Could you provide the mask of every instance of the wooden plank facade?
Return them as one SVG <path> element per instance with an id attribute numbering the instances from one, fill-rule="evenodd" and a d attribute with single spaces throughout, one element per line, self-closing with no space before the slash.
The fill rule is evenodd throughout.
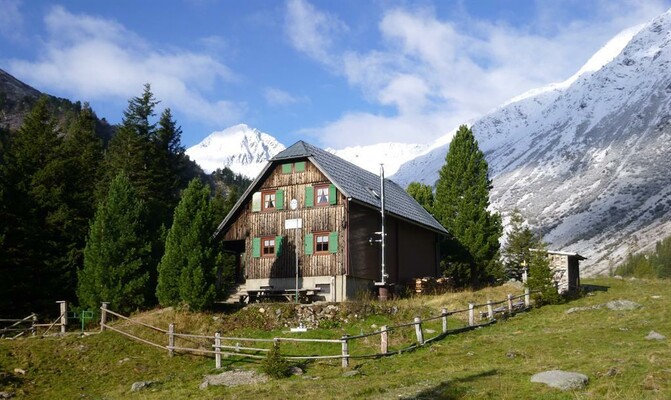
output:
<path id="1" fill-rule="evenodd" d="M 246 284 L 247 291 L 256 291 L 268 288 L 283 290 L 296 289 L 296 257 L 298 257 L 298 288 L 318 291 L 324 300 L 341 301 L 353 298 L 361 291 L 372 290 L 375 282 L 381 281 L 381 246 L 375 233 L 381 230 L 380 200 L 374 190 L 379 181 L 374 175 L 314 146 L 299 142 L 274 158 L 243 196 L 219 227 L 216 234 L 226 249 L 236 254 L 238 262 L 237 280 Z M 445 230 L 403 190 L 392 182 L 387 182 L 397 211 L 411 210 L 406 217 L 388 212 L 385 217 L 387 283 L 403 284 L 415 278 L 439 275 L 437 245 Z M 286 229 L 286 220 L 302 220 L 302 227 L 298 229 Z M 292 210 L 290 204 L 294 198 L 298 207 Z"/>

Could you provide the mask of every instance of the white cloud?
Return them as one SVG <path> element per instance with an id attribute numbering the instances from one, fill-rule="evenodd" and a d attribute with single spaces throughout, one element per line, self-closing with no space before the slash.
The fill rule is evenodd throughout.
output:
<path id="1" fill-rule="evenodd" d="M 264 92 L 264 96 L 267 103 L 272 106 L 286 106 L 298 103 L 306 102 L 307 98 L 303 96 L 295 96 L 287 92 L 277 88 L 266 88 Z"/>
<path id="2" fill-rule="evenodd" d="M 18 41 L 22 40 L 21 33 L 23 30 L 23 16 L 20 11 L 21 1 L 19 0 L 0 0 L 0 35 L 12 41 Z"/>
<path id="3" fill-rule="evenodd" d="M 315 48 L 294 43 L 295 47 L 331 68 L 337 66 L 336 73 L 343 75 L 349 84 L 361 90 L 367 100 L 373 104 L 393 107 L 395 112 L 390 115 L 356 112 L 346 112 L 340 119 L 303 131 L 321 139 L 323 145 L 334 147 L 341 145 L 370 144 L 380 141 L 429 142 L 495 107 L 509 99 L 530 89 L 565 80 L 575 73 L 590 56 L 621 30 L 646 21 L 664 11 L 664 1 L 595 0 L 590 19 L 576 19 L 566 12 L 560 24 L 550 18 L 558 6 L 555 2 L 539 2 L 536 19 L 523 26 L 515 27 L 499 22 L 477 20 L 462 12 L 457 20 L 439 19 L 431 9 L 395 8 L 384 12 L 378 27 L 382 40 L 367 51 L 336 51 L 327 44 L 313 47 L 330 50 L 327 63 L 314 54 Z M 309 4 L 296 0 L 311 16 L 324 14 Z"/>
<path id="4" fill-rule="evenodd" d="M 330 65 L 337 60 L 333 56 L 333 37 L 338 34 L 347 30 L 347 26 L 341 21 L 328 13 L 319 11 L 305 0 L 288 0 L 286 4 L 286 11 L 285 30 L 293 46 L 298 50 L 305 53 L 312 58 L 327 65 Z"/>
<path id="5" fill-rule="evenodd" d="M 54 89 L 87 100 L 115 98 L 122 101 L 138 94 L 143 84 L 149 82 L 157 99 L 161 100 L 161 106 L 169 107 L 191 119 L 198 120 L 220 126 L 238 120 L 245 107 L 226 100 L 209 100 L 203 94 L 217 82 L 229 82 L 237 79 L 229 68 L 211 56 L 184 50 L 159 50 L 117 22 L 82 14 L 77 15 L 70 13 L 62 7 L 53 7 L 45 18 L 47 33 L 42 59 L 34 62 L 14 60 L 9 63 L 12 72 L 35 85 L 47 89 Z"/>

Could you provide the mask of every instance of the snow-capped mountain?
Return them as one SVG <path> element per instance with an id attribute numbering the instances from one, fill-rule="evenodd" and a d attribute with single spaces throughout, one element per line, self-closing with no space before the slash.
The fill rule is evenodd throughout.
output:
<path id="1" fill-rule="evenodd" d="M 628 254 L 648 247 L 671 233 L 671 66 L 671 10 L 644 25 L 624 31 L 596 53 L 578 73 L 566 81 L 523 94 L 470 124 L 489 163 L 493 181 L 492 208 L 506 214 L 518 207 L 533 226 L 541 228 L 551 248 L 578 252 L 590 258 L 584 264 L 588 274 L 604 273 Z M 392 178 L 402 185 L 417 181 L 434 184 L 449 145 L 442 145 L 403 165 Z"/>
<path id="2" fill-rule="evenodd" d="M 286 147 L 271 135 L 259 131 L 244 124 L 240 124 L 211 134 L 198 144 L 186 150 L 190 158 L 198 163 L 202 169 L 209 173 L 219 168 L 229 167 L 233 171 L 253 179 L 258 175 L 268 160 Z M 338 150 L 327 148 L 326 150 L 336 155 L 374 173 L 379 173 L 380 163 L 384 163 L 386 176 L 395 173 L 402 164 L 413 159 L 428 150 L 428 146 L 415 144 L 393 143 L 382 143 L 366 146 L 353 146 Z"/>
<path id="3" fill-rule="evenodd" d="M 243 124 L 239 124 L 211 134 L 198 144 L 186 150 L 187 155 L 199 164 L 202 169 L 209 173 L 219 168 L 229 167 L 233 171 L 252 178 L 256 177 L 266 164 L 269 159 L 286 148 L 272 136 Z"/>

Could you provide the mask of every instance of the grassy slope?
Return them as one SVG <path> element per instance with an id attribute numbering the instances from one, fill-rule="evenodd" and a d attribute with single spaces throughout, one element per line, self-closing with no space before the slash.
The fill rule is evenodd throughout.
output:
<path id="1" fill-rule="evenodd" d="M 640 399 L 671 399 L 671 281 L 626 281 L 604 278 L 587 282 L 608 288 L 564 305 L 543 307 L 482 329 L 451 336 L 417 351 L 380 359 L 353 360 L 352 365 L 362 374 L 348 378 L 343 377 L 338 361 L 308 364 L 305 375 L 258 385 L 232 388 L 212 387 L 202 391 L 198 387 L 204 374 L 216 373 L 211 359 L 188 356 L 168 357 L 163 351 L 130 341 L 113 332 L 83 337 L 50 338 L 0 341 L 0 390 L 14 392 L 16 398 L 129 398 L 148 399 L 171 398 L 393 398 L 570 399 L 577 398 Z M 565 393 L 529 382 L 531 374 L 551 369 L 560 369 L 581 372 L 589 376 L 590 382 L 586 390 Z M 468 300 L 502 296 L 485 291 L 440 297 L 421 298 L 421 306 L 437 310 L 445 304 L 454 309 Z M 567 308 L 600 304 L 616 299 L 628 299 L 642 304 L 643 308 L 633 311 L 592 310 L 566 314 Z M 334 331 L 334 336 L 363 329 L 370 332 L 370 323 L 389 322 L 378 315 Z M 143 392 L 129 393 L 130 384 L 140 380 L 154 380 L 159 382 Z M 259 363 L 225 360 L 230 368 L 259 368 Z M 643 339 L 652 329 L 670 338 L 664 341 L 648 341 Z M 421 307 L 417 299 L 400 301 L 397 305 L 404 308 Z M 183 321 L 182 326 L 197 327 L 197 320 Z M 25 375 L 12 373 L 15 367 L 27 370 Z M 280 329 L 258 333 L 268 336 L 279 333 Z M 200 325 L 211 329 L 211 323 L 202 320 Z M 456 304 L 457 297 L 466 299 Z"/>

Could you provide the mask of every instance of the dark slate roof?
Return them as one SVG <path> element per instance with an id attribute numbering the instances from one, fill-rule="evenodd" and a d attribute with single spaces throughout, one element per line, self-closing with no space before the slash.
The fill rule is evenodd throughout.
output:
<path id="1" fill-rule="evenodd" d="M 337 188 L 347 197 L 357 202 L 380 210 L 382 201 L 376 195 L 380 195 L 380 177 L 349 162 L 331 153 L 303 141 L 298 141 L 272 158 L 261 173 L 244 194 L 217 230 L 216 236 L 224 226 L 258 184 L 273 163 L 291 159 L 307 158 L 316 165 Z M 401 187 L 390 179 L 385 179 L 385 209 L 387 213 L 426 227 L 443 234 L 447 234 L 445 228 Z"/>

